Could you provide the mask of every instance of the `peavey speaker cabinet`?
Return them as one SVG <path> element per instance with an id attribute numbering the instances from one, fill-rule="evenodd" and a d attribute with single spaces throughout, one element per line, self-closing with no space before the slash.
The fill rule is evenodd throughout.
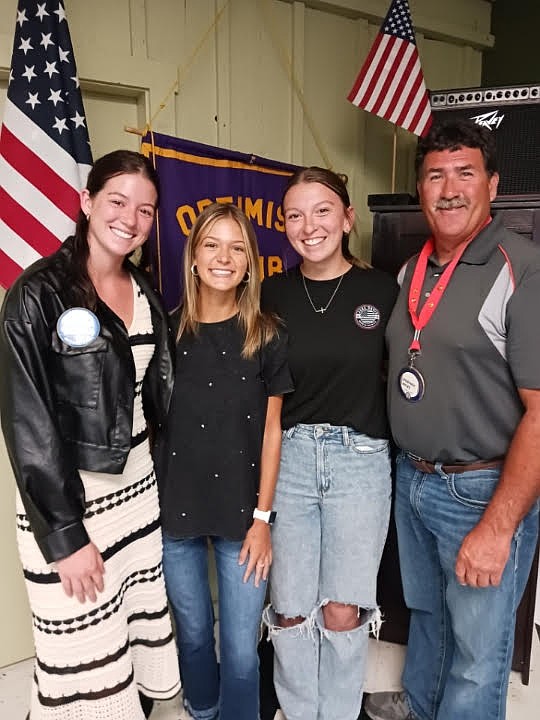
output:
<path id="1" fill-rule="evenodd" d="M 524 195 L 540 192 L 540 84 L 529 86 L 513 86 L 431 91 L 430 98 L 435 122 L 448 120 L 469 118 L 491 130 L 496 135 L 497 155 L 500 177 L 498 196 L 507 195 Z"/>

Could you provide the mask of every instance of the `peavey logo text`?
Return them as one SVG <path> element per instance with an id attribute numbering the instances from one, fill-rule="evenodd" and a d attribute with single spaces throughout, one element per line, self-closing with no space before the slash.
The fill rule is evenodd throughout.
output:
<path id="1" fill-rule="evenodd" d="M 498 109 L 493 111 L 472 117 L 470 119 L 474 120 L 475 123 L 490 130 L 494 128 L 498 129 L 502 122 L 504 118 L 504 114 L 498 116 Z"/>

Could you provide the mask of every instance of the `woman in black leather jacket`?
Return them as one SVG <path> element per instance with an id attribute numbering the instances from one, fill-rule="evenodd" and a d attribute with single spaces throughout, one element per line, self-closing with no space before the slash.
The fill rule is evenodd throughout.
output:
<path id="1" fill-rule="evenodd" d="M 2 428 L 17 483 L 17 526 L 18 542 L 32 611 L 36 661 L 30 720 L 55 719 L 61 706 L 63 718 L 138 720 L 150 714 L 151 698 L 173 697 L 180 685 L 161 568 L 161 535 L 156 484 L 149 442 L 149 425 L 158 430 L 166 414 L 172 389 L 173 363 L 166 315 L 147 277 L 126 259 L 148 238 L 158 201 L 158 181 L 153 167 L 141 154 L 118 150 L 96 161 L 81 196 L 81 209 L 76 232 L 56 253 L 31 265 L 15 283 L 5 298 L 0 320 L 0 361 L 4 376 L 0 389 Z"/>

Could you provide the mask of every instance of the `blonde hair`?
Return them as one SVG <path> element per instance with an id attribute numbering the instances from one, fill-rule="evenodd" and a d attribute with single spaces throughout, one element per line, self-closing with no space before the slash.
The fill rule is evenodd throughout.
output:
<path id="1" fill-rule="evenodd" d="M 193 225 L 185 245 L 183 263 L 183 277 L 184 287 L 181 314 L 177 340 L 185 333 L 198 334 L 198 322 L 199 278 L 190 271 L 195 260 L 195 253 L 203 238 L 218 220 L 227 219 L 236 222 L 240 230 L 245 244 L 247 261 L 247 279 L 236 288 L 236 299 L 238 307 L 238 318 L 245 337 L 242 353 L 242 357 L 249 359 L 277 335 L 278 320 L 275 316 L 260 312 L 260 287 L 261 283 L 258 248 L 256 236 L 253 226 L 248 218 L 237 206 L 227 203 L 213 203 L 204 209 Z"/>

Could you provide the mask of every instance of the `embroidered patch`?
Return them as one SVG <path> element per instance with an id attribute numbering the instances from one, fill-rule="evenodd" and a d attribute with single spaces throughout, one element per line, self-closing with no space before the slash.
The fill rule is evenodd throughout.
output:
<path id="1" fill-rule="evenodd" d="M 380 311 L 374 306 L 370 304 L 363 304 L 355 309 L 354 314 L 354 319 L 357 326 L 363 329 L 374 329 L 380 324 Z"/>

